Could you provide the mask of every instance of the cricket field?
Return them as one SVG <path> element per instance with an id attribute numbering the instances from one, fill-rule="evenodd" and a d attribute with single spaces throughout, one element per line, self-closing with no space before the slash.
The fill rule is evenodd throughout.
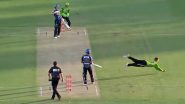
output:
<path id="1" fill-rule="evenodd" d="M 184 68 L 185 56 L 185 2 L 184 0 L 0 0 L 0 80 L 0 104 L 184 104 L 185 100 L 185 72 Z M 60 101 L 56 100 L 50 100 L 50 96 L 40 96 L 40 85 L 45 86 L 49 85 L 47 74 L 48 67 L 46 67 L 52 59 L 40 61 L 42 67 L 47 69 L 42 71 L 38 69 L 38 60 L 43 55 L 41 50 L 38 57 L 38 45 L 40 41 L 38 38 L 38 28 L 47 28 L 42 34 L 51 38 L 45 38 L 48 45 L 53 45 L 52 29 L 54 24 L 54 19 L 51 12 L 57 3 L 64 7 L 65 2 L 69 2 L 71 10 L 70 14 L 70 18 L 72 22 L 72 31 L 65 31 L 61 37 L 57 39 L 58 43 L 71 42 L 71 44 L 66 45 L 62 44 L 55 47 L 65 47 L 56 52 L 56 49 L 53 50 L 54 54 L 65 55 L 65 60 L 71 60 L 75 58 L 74 64 L 64 64 L 69 68 L 78 68 L 80 71 L 80 58 L 83 53 L 83 48 L 89 47 L 92 51 L 93 58 L 96 64 L 103 66 L 102 69 L 95 67 L 97 90 L 98 88 L 98 97 L 85 97 L 90 94 L 85 92 L 72 96 L 65 97 L 61 91 L 63 97 Z M 160 58 L 159 66 L 167 71 L 165 72 L 160 72 L 152 68 L 138 68 L 130 67 L 125 69 L 124 65 L 129 61 L 121 56 L 128 54 L 141 59 L 153 60 L 156 56 Z M 89 45 L 85 46 L 73 47 L 78 44 L 72 44 L 73 38 L 79 39 L 79 42 L 82 42 L 82 34 L 89 36 L 83 40 Z M 69 51 L 73 53 L 65 54 L 68 53 L 65 49 L 75 49 L 77 50 L 78 56 L 74 55 L 75 51 Z M 78 84 L 82 84 L 81 75 L 79 76 Z M 39 76 L 46 77 L 42 80 L 38 80 Z M 46 56 L 48 54 L 52 56 L 48 51 L 44 51 Z M 43 48 L 48 46 L 42 42 Z M 91 91 L 97 91 L 93 86 Z M 61 65 L 64 63 L 61 57 Z M 45 32 L 51 30 L 48 34 Z M 77 30 L 82 28 L 85 30 Z M 69 42 L 65 40 L 69 38 Z M 42 83 L 39 81 L 47 81 Z M 68 73 L 73 72 L 67 71 Z"/>

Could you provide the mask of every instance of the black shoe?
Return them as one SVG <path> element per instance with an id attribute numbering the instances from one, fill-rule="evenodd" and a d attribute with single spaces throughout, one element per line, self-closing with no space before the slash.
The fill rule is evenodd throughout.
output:
<path id="1" fill-rule="evenodd" d="M 53 96 L 51 99 L 52 100 L 54 100 Z"/>
<path id="2" fill-rule="evenodd" d="M 61 97 L 61 96 L 59 96 L 58 98 L 60 101 Z"/>
<path id="3" fill-rule="evenodd" d="M 85 81 L 84 84 L 85 85 L 88 83 Z"/>

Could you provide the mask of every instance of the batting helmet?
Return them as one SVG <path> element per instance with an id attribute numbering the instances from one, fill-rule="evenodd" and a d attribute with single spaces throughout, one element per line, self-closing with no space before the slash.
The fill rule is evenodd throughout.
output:
<path id="1" fill-rule="evenodd" d="M 85 52 L 86 54 L 90 54 L 90 49 L 86 49 Z"/>

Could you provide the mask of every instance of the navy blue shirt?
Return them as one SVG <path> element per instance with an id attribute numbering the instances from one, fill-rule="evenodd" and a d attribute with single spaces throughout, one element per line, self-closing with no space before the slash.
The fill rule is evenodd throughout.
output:
<path id="1" fill-rule="evenodd" d="M 53 14 L 55 18 L 56 19 L 60 19 L 60 14 L 56 13 L 55 14 L 54 12 L 58 11 L 59 13 L 60 11 L 56 9 L 54 10 L 53 11 L 53 12 L 54 14 Z"/>
<path id="2" fill-rule="evenodd" d="M 81 59 L 82 64 L 83 62 L 83 67 L 88 68 L 91 66 L 92 62 L 92 57 L 89 55 L 83 55 Z"/>
<path id="3" fill-rule="evenodd" d="M 55 66 L 54 66 L 50 68 L 49 73 L 51 74 L 52 78 L 60 78 L 61 69 L 59 67 Z"/>

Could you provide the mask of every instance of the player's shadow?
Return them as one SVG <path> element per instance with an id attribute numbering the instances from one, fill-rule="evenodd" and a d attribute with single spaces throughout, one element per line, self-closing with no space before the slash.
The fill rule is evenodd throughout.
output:
<path id="1" fill-rule="evenodd" d="M 114 80 L 126 78 L 140 77 L 147 76 L 151 76 L 157 74 L 155 73 L 146 73 L 148 74 L 144 74 L 130 75 L 117 76 L 113 77 L 108 77 L 95 79 L 95 81 L 103 81 Z M 83 81 L 81 80 L 82 81 L 77 81 L 73 82 L 73 87 L 82 86 L 83 86 Z M 89 79 L 88 81 L 90 81 Z"/>

